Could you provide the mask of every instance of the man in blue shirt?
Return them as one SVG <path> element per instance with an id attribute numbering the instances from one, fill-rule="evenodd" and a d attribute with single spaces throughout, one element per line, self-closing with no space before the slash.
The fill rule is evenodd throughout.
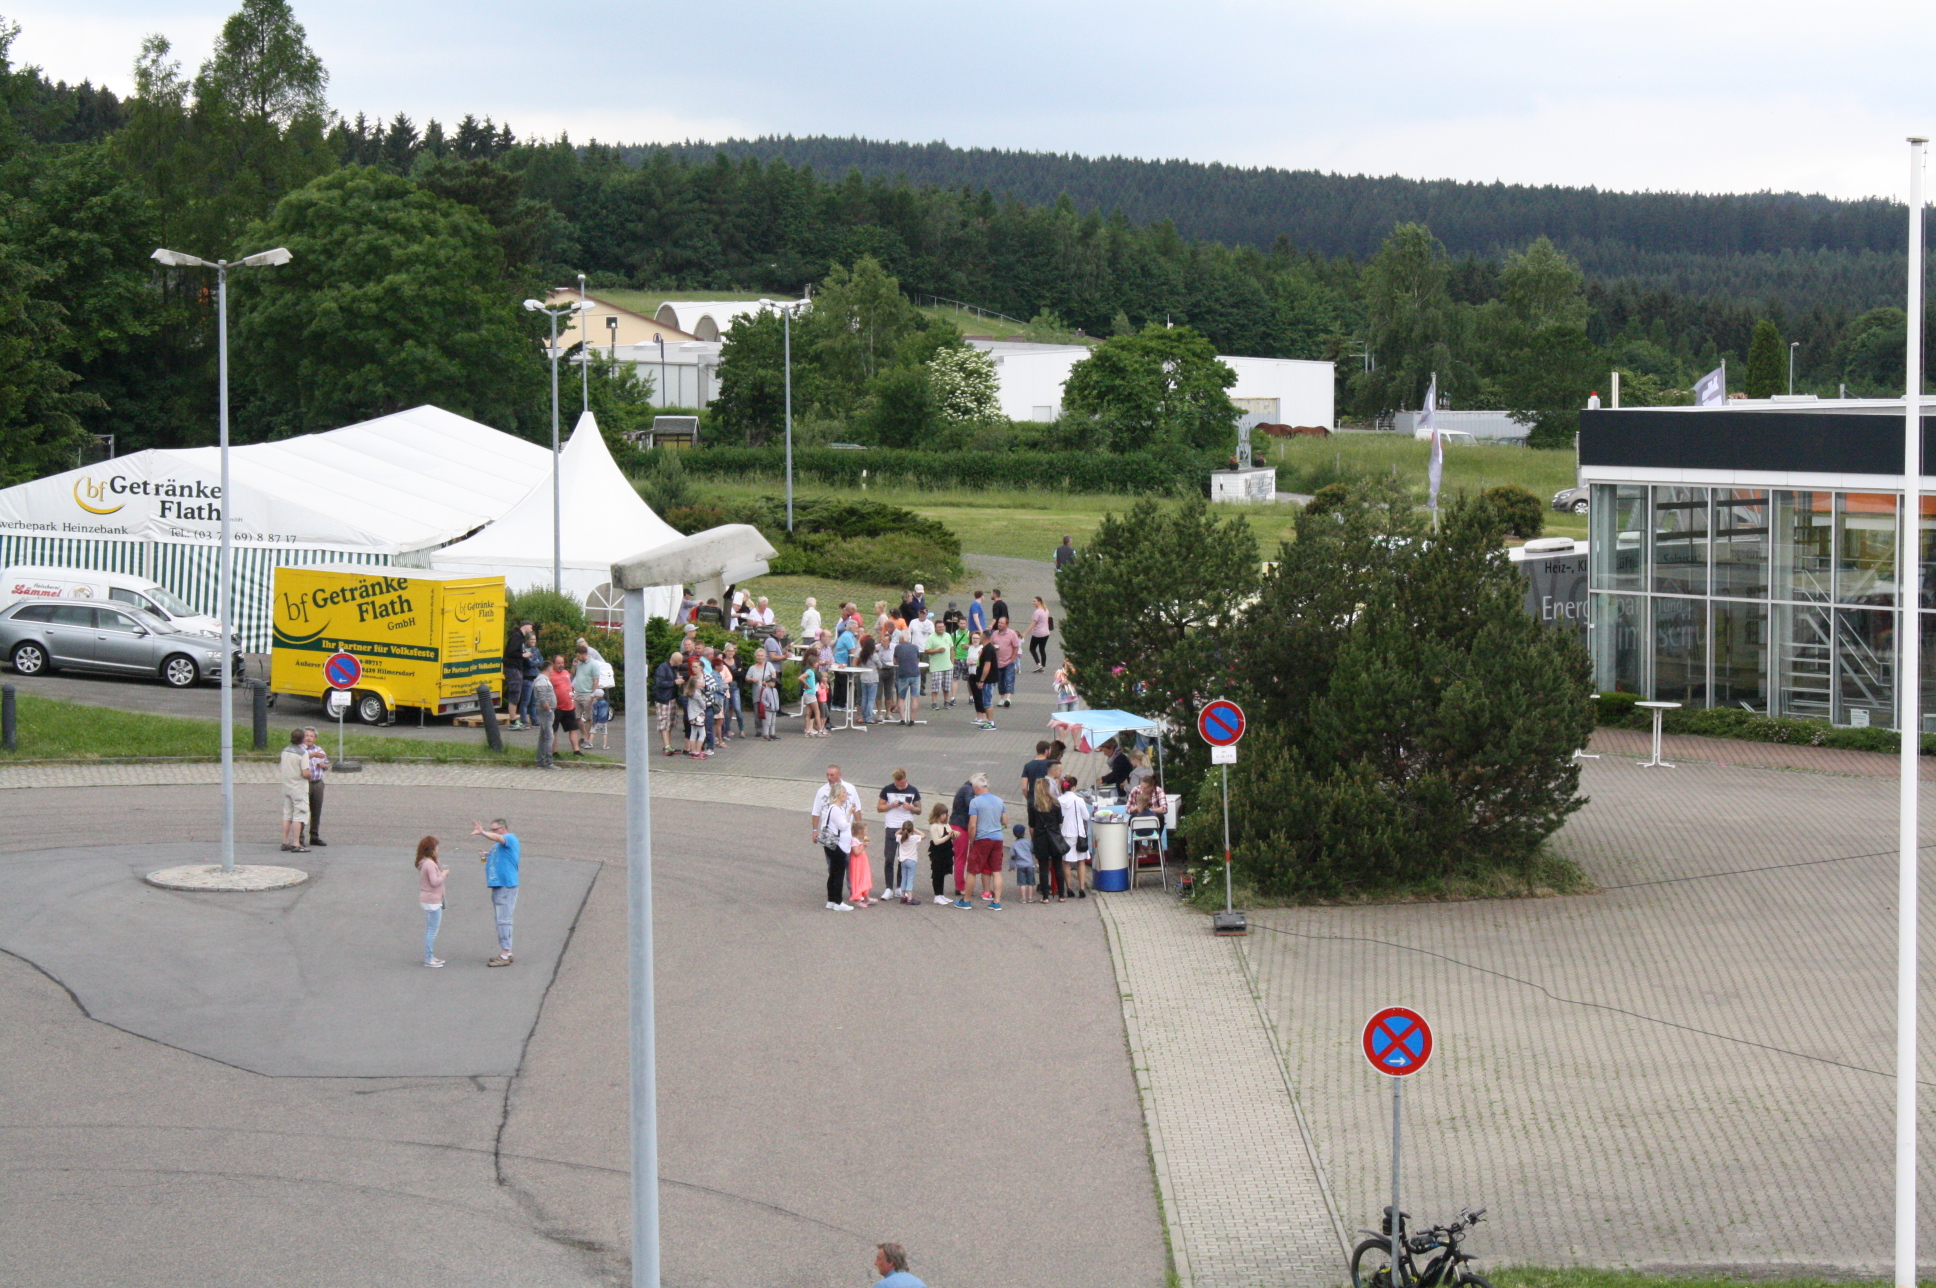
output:
<path id="1" fill-rule="evenodd" d="M 1001 799 L 990 792 L 986 774 L 977 773 L 970 778 L 974 793 L 969 803 L 970 831 L 971 839 L 966 869 L 972 889 L 959 894 L 954 906 L 958 908 L 972 908 L 974 894 L 986 891 L 989 910 L 1002 910 L 1000 902 L 1005 831 L 1005 806 Z"/>
<path id="2" fill-rule="evenodd" d="M 493 820 L 488 827 L 474 821 L 472 834 L 492 842 L 491 848 L 480 855 L 486 867 L 486 877 L 494 910 L 500 953 L 486 961 L 487 966 L 498 967 L 512 965 L 512 938 L 513 916 L 519 886 L 520 842 L 516 835 L 510 832 L 507 820 L 501 817 Z"/>
<path id="3" fill-rule="evenodd" d="M 968 627 L 971 632 L 982 633 L 988 629 L 987 609 L 983 602 L 983 592 L 977 589 L 974 593 L 967 615 Z"/>
<path id="4" fill-rule="evenodd" d="M 875 1271 L 883 1277 L 877 1281 L 875 1288 L 925 1288 L 924 1283 L 908 1271 L 906 1253 L 900 1244 L 891 1242 L 877 1245 L 875 1264 Z"/>

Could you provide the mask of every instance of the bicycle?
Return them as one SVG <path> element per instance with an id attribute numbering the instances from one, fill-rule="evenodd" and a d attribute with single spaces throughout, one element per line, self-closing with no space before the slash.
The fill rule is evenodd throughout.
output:
<path id="1" fill-rule="evenodd" d="M 1473 1257 L 1460 1251 L 1461 1235 L 1482 1219 L 1486 1209 L 1466 1210 L 1462 1212 L 1459 1220 L 1447 1226 L 1435 1226 L 1419 1234 L 1407 1236 L 1405 1224 L 1410 1214 L 1398 1213 L 1399 1238 L 1405 1288 L 1492 1288 L 1486 1279 L 1466 1267 Z M 1352 1288 L 1397 1288 L 1392 1273 L 1391 1240 L 1392 1208 L 1385 1207 L 1382 1232 L 1360 1231 L 1371 1236 L 1356 1246 L 1351 1257 Z M 1428 1262 L 1423 1271 L 1418 1270 L 1415 1258 L 1435 1252 L 1439 1254 Z"/>

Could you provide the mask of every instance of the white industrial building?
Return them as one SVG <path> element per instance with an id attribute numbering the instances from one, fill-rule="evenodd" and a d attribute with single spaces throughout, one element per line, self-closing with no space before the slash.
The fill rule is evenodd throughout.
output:
<path id="1" fill-rule="evenodd" d="M 1219 356 L 1238 378 L 1227 393 L 1243 414 L 1239 424 L 1252 425 L 1264 423 L 1335 428 L 1335 365 L 1328 361 Z M 1093 352 L 1086 346 L 1042 344 L 970 338 L 968 343 L 991 354 L 995 361 L 1001 410 L 1010 420 L 1048 422 L 1061 417 L 1063 387 L 1074 365 Z"/>
<path id="2" fill-rule="evenodd" d="M 1471 435 L 1474 440 L 1510 445 L 1524 446 L 1530 434 L 1530 426 L 1516 421 L 1508 411 L 1499 410 L 1442 408 L 1436 412 L 1435 422 L 1440 431 L 1456 431 Z M 1393 415 L 1393 431 L 1408 437 L 1429 437 L 1429 431 L 1422 433 L 1418 430 L 1419 411 L 1401 411 Z"/>
<path id="3" fill-rule="evenodd" d="M 718 391 L 718 369 L 722 345 L 716 342 L 696 341 L 620 345 L 604 351 L 616 361 L 631 363 L 639 376 L 649 379 L 652 385 L 651 404 L 656 407 L 704 408 L 710 405 Z"/>

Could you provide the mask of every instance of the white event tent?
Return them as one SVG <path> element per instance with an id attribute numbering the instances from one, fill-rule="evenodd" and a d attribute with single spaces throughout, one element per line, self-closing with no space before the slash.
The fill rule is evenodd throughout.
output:
<path id="1" fill-rule="evenodd" d="M 619 602 L 610 585 L 612 565 L 616 562 L 678 540 L 682 535 L 651 510 L 616 465 L 591 413 L 584 412 L 560 454 L 562 588 L 596 611 Z M 426 561 L 435 570 L 504 577 L 509 590 L 552 584 L 554 540 L 552 491 L 548 471 L 517 504 L 473 537 L 427 553 Z M 646 612 L 653 616 L 673 617 L 679 605 L 682 587 L 668 586 L 646 591 Z"/>
<path id="2" fill-rule="evenodd" d="M 462 539 L 503 515 L 542 482 L 548 495 L 550 453 L 546 448 L 437 408 L 424 406 L 325 433 L 232 448 L 230 505 L 235 553 L 235 621 L 246 649 L 265 650 L 270 634 L 269 595 L 274 567 L 338 563 L 422 563 L 411 555 Z M 217 448 L 142 451 L 0 490 L 0 566 L 35 564 L 117 571 L 150 577 L 211 616 L 219 612 L 220 468 Z"/>

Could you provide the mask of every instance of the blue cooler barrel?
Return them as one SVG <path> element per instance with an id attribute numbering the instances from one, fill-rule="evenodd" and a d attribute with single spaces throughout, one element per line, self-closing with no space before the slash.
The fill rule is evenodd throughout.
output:
<path id="1" fill-rule="evenodd" d="M 1098 891 L 1126 891 L 1129 887 L 1129 865 L 1128 824 L 1126 819 L 1109 819 L 1097 818 L 1092 821 L 1091 843 L 1094 854 L 1094 885 Z"/>

